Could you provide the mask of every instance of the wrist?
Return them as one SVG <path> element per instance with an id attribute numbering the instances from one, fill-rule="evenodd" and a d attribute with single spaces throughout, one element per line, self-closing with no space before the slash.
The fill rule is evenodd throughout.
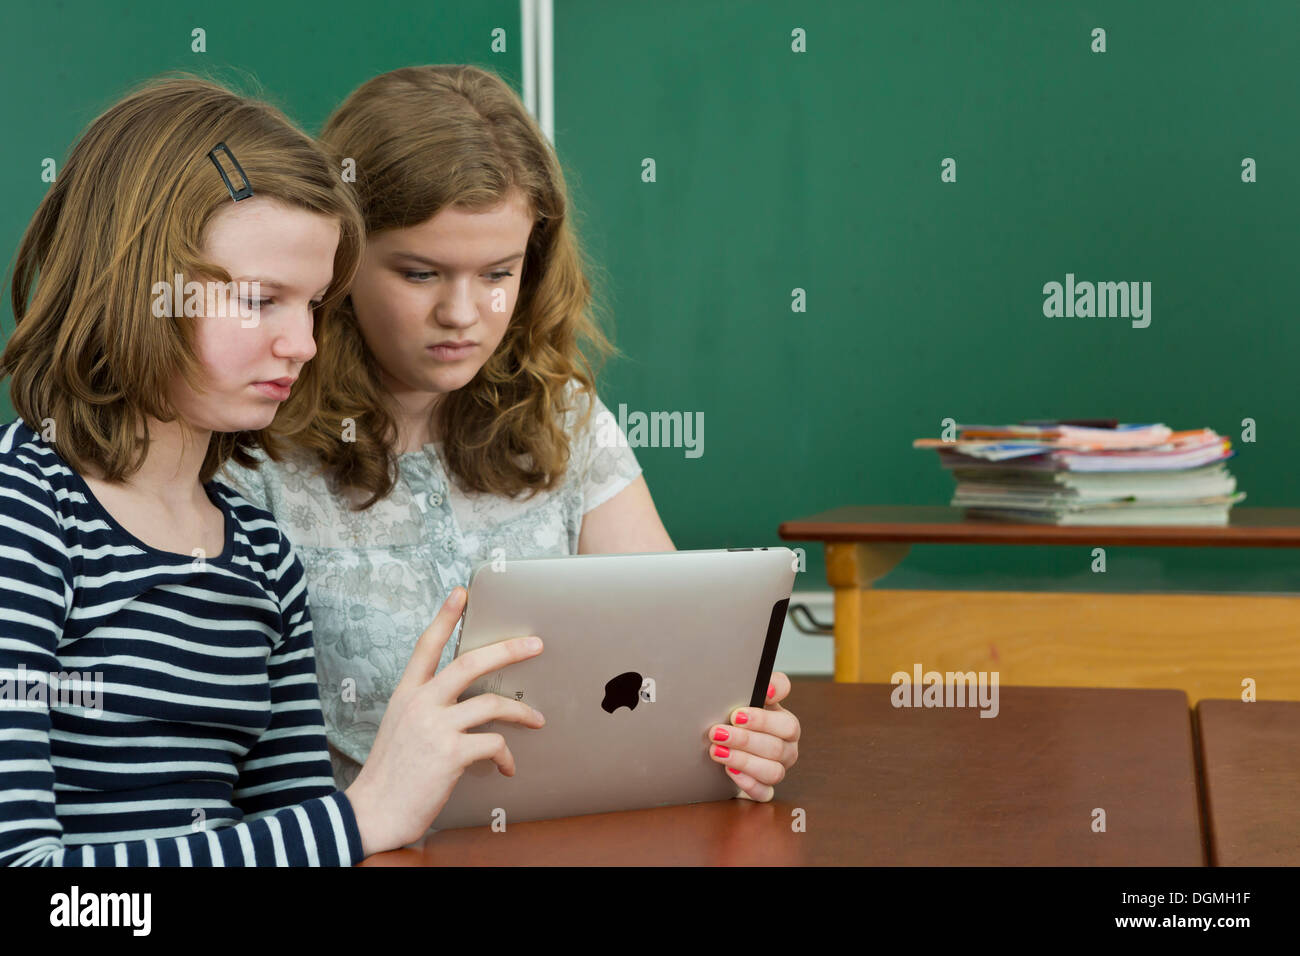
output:
<path id="1" fill-rule="evenodd" d="M 359 834 L 361 839 L 363 858 L 391 848 L 383 844 L 382 836 L 376 832 L 377 817 L 370 804 L 364 789 L 355 782 L 344 791 L 344 795 L 351 805 Z"/>

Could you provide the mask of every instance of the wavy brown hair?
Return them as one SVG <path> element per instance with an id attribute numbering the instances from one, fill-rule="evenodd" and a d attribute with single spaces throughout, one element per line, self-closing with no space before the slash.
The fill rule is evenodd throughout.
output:
<path id="1" fill-rule="evenodd" d="M 155 282 L 172 283 L 174 275 L 230 282 L 230 275 L 202 254 L 202 233 L 213 213 L 234 200 L 207 153 L 223 141 L 241 165 L 254 193 L 337 220 L 341 234 L 325 304 L 344 295 L 359 262 L 365 229 L 351 191 L 338 182 L 333 161 L 277 108 L 195 75 L 174 74 L 146 82 L 95 119 L 77 141 L 23 236 L 14 264 L 11 295 L 17 325 L 0 358 L 0 376 L 10 376 L 10 397 L 18 416 L 35 429 L 52 419 L 55 446 L 72 468 L 82 473 L 94 465 L 108 481 L 121 481 L 140 467 L 148 452 L 148 418 L 169 422 L 179 417 L 167 394 L 177 375 L 197 391 L 203 387 L 203 370 L 194 348 L 194 317 L 156 318 L 151 307 Z M 274 449 L 274 436 L 267 430 L 213 434 L 199 477 L 206 483 L 229 458 L 251 466 L 253 448 Z M 307 394 L 299 408 L 310 415 L 313 398 Z M 291 415 L 280 425 L 293 428 Z"/>
<path id="2" fill-rule="evenodd" d="M 616 351 L 595 322 L 596 304 L 572 225 L 564 176 L 554 151 L 514 91 L 496 74 L 468 65 L 431 65 L 398 69 L 369 80 L 352 93 L 329 119 L 320 137 L 333 154 L 355 163 L 355 189 L 368 234 L 422 224 L 448 206 L 476 212 L 497 206 L 516 188 L 526 196 L 535 221 L 526 247 L 519 296 L 503 340 L 469 384 L 443 396 L 433 413 L 448 469 L 467 490 L 507 495 L 553 488 L 566 471 L 570 445 L 561 417 L 568 408 L 567 383 L 576 378 L 580 391 L 595 395 L 595 374 L 579 343 L 590 343 L 600 362 Z M 350 299 L 343 299 L 317 325 L 317 354 L 301 376 L 311 384 L 302 398 L 292 393 L 274 427 L 311 454 L 337 484 L 369 494 L 355 509 L 366 509 L 390 493 L 396 483 L 397 429 L 375 359 L 364 343 Z M 315 391 L 321 395 L 315 418 L 304 431 L 294 428 L 301 408 Z M 351 419 L 355 440 L 341 440 L 346 421 Z"/>

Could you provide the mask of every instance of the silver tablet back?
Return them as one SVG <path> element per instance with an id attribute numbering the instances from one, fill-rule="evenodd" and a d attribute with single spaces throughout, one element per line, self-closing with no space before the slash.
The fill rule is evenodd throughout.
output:
<path id="1" fill-rule="evenodd" d="M 458 653 L 511 637 L 539 635 L 546 649 L 538 656 L 476 680 L 460 700 L 487 691 L 522 700 L 544 713 L 547 724 L 538 729 L 496 720 L 470 732 L 501 732 L 516 761 L 516 776 L 504 777 L 490 760 L 479 761 L 467 768 L 433 826 L 444 829 L 726 799 L 737 793 L 729 773 L 707 755 L 707 732 L 739 706 L 763 706 L 794 579 L 796 556 L 787 548 L 684 551 L 626 555 L 586 555 L 513 560 L 479 565 L 472 576 Z"/>

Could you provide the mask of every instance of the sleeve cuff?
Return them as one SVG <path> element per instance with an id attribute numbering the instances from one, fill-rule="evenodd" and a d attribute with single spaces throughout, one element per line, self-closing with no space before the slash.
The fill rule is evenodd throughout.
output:
<path id="1" fill-rule="evenodd" d="M 591 494 L 584 492 L 582 511 L 583 516 L 608 501 L 636 480 L 642 473 L 642 469 L 638 464 L 633 474 L 623 473 Z"/>
<path id="2" fill-rule="evenodd" d="M 335 803 L 341 818 L 347 846 L 339 846 L 340 864 L 348 866 L 355 865 L 363 859 L 363 849 L 359 829 L 351 803 L 342 791 L 337 790 L 324 799 Z"/>

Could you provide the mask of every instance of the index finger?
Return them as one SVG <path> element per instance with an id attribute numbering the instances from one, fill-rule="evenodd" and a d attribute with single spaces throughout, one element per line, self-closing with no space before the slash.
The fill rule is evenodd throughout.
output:
<path id="1" fill-rule="evenodd" d="M 474 681 L 487 674 L 535 656 L 542 651 L 542 640 L 535 636 L 507 639 L 483 646 L 458 656 L 433 678 L 434 695 L 438 702 L 446 706 L 453 704 Z"/>
<path id="2" fill-rule="evenodd" d="M 742 707 L 734 710 L 730 716 L 730 722 L 734 725 L 743 727 L 750 732 L 769 734 L 790 742 L 798 742 L 801 732 L 801 726 L 794 714 L 779 705 L 770 705 L 763 708 Z"/>

